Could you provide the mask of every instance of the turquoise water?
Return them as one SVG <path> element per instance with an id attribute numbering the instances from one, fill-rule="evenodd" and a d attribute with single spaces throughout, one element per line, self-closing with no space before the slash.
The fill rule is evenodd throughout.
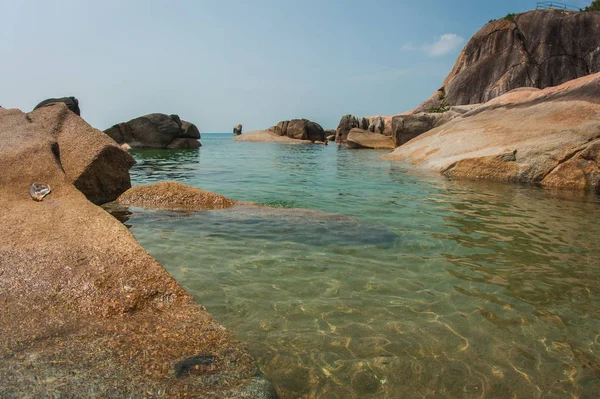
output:
<path id="1" fill-rule="evenodd" d="M 200 151 L 133 151 L 138 164 L 131 170 L 134 185 L 172 179 L 241 200 L 267 204 L 273 207 L 239 206 L 226 210 L 184 213 L 132 210 L 126 223 L 143 246 L 226 327 L 248 345 L 264 374 L 272 380 L 281 398 L 600 398 L 600 202 L 597 197 L 518 186 L 460 182 L 410 172 L 400 165 L 377 159 L 382 152 L 339 150 L 334 146 L 233 143 L 230 135 L 204 135 Z"/>

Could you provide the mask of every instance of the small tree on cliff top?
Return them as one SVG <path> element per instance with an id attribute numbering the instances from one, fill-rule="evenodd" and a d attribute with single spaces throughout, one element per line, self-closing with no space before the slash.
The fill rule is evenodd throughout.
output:
<path id="1" fill-rule="evenodd" d="M 584 11 L 600 11 L 600 0 L 593 0 L 590 6 L 586 7 Z"/>

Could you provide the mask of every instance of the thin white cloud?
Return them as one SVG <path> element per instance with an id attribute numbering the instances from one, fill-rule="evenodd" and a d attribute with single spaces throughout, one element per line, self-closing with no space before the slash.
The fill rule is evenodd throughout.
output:
<path id="1" fill-rule="evenodd" d="M 463 44 L 465 40 L 464 38 L 455 34 L 442 34 L 434 44 L 426 47 L 426 52 L 432 56 L 441 56 L 449 53 L 453 51 Z"/>
<path id="2" fill-rule="evenodd" d="M 422 51 L 433 57 L 445 55 L 452 52 L 464 43 L 466 39 L 456 34 L 452 33 L 450 34 L 444 34 L 437 38 L 437 40 L 433 43 L 417 46 L 409 42 L 402 45 L 400 49 L 403 51 Z"/>

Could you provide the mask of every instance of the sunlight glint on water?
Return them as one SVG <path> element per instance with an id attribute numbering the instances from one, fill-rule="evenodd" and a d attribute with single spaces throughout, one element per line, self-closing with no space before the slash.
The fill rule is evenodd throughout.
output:
<path id="1" fill-rule="evenodd" d="M 173 179 L 240 200 L 269 204 L 276 208 L 238 206 L 228 210 L 186 214 L 133 209 L 128 224 L 139 241 L 189 291 L 241 340 L 247 342 L 265 375 L 273 381 L 281 398 L 405 398 L 419 397 L 452 398 L 600 398 L 600 204 L 597 198 L 516 186 L 458 182 L 412 175 L 399 165 L 379 160 L 380 152 L 338 150 L 334 146 L 233 143 L 229 135 L 204 135 L 200 151 L 134 151 L 137 163 L 132 172 L 134 185 Z"/>

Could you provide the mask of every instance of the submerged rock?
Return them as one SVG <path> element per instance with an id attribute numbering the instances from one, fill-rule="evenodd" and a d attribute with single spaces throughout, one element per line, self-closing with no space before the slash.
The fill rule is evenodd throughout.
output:
<path id="1" fill-rule="evenodd" d="M 197 127 L 193 124 L 189 122 L 181 120 L 177 115 L 170 115 L 155 113 L 136 118 L 126 122 L 117 124 L 103 131 L 119 144 L 127 143 L 133 148 L 198 148 L 201 144 L 196 140 L 200 139 L 200 133 Z M 188 139 L 183 141 L 179 139 Z M 193 139 L 196 143 L 192 142 Z"/>
<path id="2" fill-rule="evenodd" d="M 269 398 L 274 396 L 259 374 L 253 359 L 243 345 L 238 342 L 180 287 L 172 277 L 137 242 L 125 226 L 86 198 L 73 182 L 102 178 L 113 161 L 103 153 L 116 154 L 125 160 L 130 156 L 102 133 L 90 127 L 62 103 L 26 114 L 18 110 L 0 109 L 0 202 L 4 210 L 0 214 L 0 273 L 2 277 L 0 300 L 2 306 L 0 352 L 0 396 L 71 398 L 85 396 L 109 398 L 142 397 L 170 398 L 177 397 Z M 203 353 L 215 359 L 210 372 L 199 376 L 177 375 L 181 362 Z M 36 181 L 52 186 L 52 194 L 41 202 L 31 201 L 29 194 L 30 183 Z M 97 170 L 94 174 L 85 173 L 89 168 Z"/>
<path id="3" fill-rule="evenodd" d="M 166 181 L 153 184 L 136 186 L 123 193 L 116 201 L 119 204 L 155 209 L 172 210 L 187 210 L 218 209 L 227 208 L 233 206 L 234 201 L 226 197 L 173 181 Z"/>
<path id="4" fill-rule="evenodd" d="M 510 92 L 414 139 L 398 148 L 384 158 L 405 161 L 417 166 L 439 171 L 450 177 L 531 183 L 553 186 L 579 188 L 600 192 L 600 160 L 598 153 L 600 146 L 600 103 L 600 73 L 571 81 L 559 86 L 541 90 L 518 90 Z"/>

